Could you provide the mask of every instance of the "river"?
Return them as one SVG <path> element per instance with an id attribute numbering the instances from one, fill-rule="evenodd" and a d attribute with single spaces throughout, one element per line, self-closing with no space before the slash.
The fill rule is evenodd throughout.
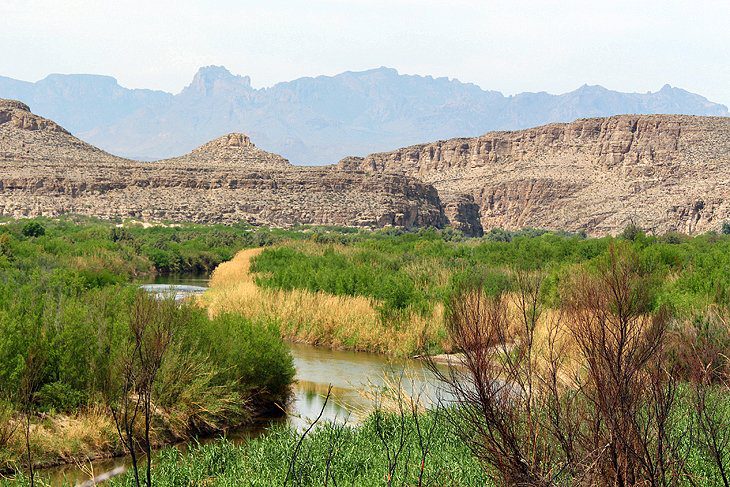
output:
<path id="1" fill-rule="evenodd" d="M 286 422 L 300 431 L 307 427 L 322 411 L 322 421 L 335 421 L 356 424 L 363 420 L 375 407 L 381 399 L 387 407 L 382 391 L 389 386 L 400 384 L 404 393 L 410 397 L 420 397 L 422 405 L 429 406 L 440 394 L 432 375 L 421 360 L 393 359 L 374 353 L 330 350 L 297 343 L 289 343 L 296 371 L 295 382 L 292 388 L 292 399 L 283 417 L 264 421 L 256 425 L 229 432 L 228 438 L 236 442 L 242 442 L 265 433 L 272 422 Z M 123 472 L 129 463 L 127 457 L 95 461 L 83 467 L 72 465 L 56 468 L 43 473 L 51 475 L 52 485 L 60 485 L 65 481 L 73 485 L 83 485 L 92 478 L 90 472 L 92 468 L 98 482 L 105 477 Z M 207 284 L 206 278 L 196 277 L 167 278 L 142 285 L 152 294 L 163 295 L 174 294 L 177 300 L 204 292 Z M 330 385 L 332 389 L 330 398 L 323 410 L 324 400 Z"/>

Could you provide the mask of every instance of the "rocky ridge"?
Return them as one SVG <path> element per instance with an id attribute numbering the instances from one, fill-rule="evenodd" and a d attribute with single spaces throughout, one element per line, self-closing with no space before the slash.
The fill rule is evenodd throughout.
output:
<path id="1" fill-rule="evenodd" d="M 496 130 L 519 130 L 555 122 L 569 122 L 579 118 L 602 117 L 627 113 L 645 114 L 670 113 L 729 116 L 728 108 L 699 95 L 667 85 L 653 92 L 624 93 L 597 86 L 584 85 L 570 92 L 558 95 L 543 92 L 508 95 L 444 77 L 406 75 L 387 67 L 327 76 L 306 77 L 265 87 L 254 87 L 249 76 L 237 76 L 221 66 L 201 67 L 188 86 L 178 93 L 126 88 L 109 76 L 69 74 L 52 74 L 37 82 L 28 82 L 0 76 L 0 98 L 19 99 L 31 105 L 36 112 L 56 121 L 81 138 L 112 153 L 145 160 L 175 157 L 227 132 L 245 132 L 261 147 L 284 156 L 295 164 L 329 164 L 347 155 L 363 155 L 427 141 L 477 135 Z"/>
<path id="2" fill-rule="evenodd" d="M 730 118 L 675 115 L 622 115 L 606 118 L 583 119 L 564 124 L 551 124 L 521 131 L 493 132 L 475 138 L 460 138 L 413 146 L 360 158 L 345 158 L 338 164 L 341 169 L 413 176 L 437 188 L 447 209 L 464 203 L 464 197 L 471 197 L 478 208 L 478 219 L 484 228 L 515 229 L 533 227 L 586 232 L 594 235 L 615 234 L 631 222 L 654 232 L 676 231 L 691 234 L 720 229 L 723 222 L 730 219 Z"/>
<path id="3" fill-rule="evenodd" d="M 56 123 L 32 113 L 27 105 L 15 100 L 6 100 L 0 99 L 0 161 L 13 160 L 17 161 L 32 160 L 60 160 L 80 162 L 87 160 L 111 162 L 125 160 L 109 154 L 76 138 L 71 136 L 69 132 Z"/>
<path id="4" fill-rule="evenodd" d="M 484 229 L 536 227 L 600 235 L 619 233 L 629 222 L 658 233 L 674 231 L 693 234 L 719 229 L 730 216 L 730 118 L 674 115 L 628 115 L 580 120 L 564 124 L 551 124 L 520 131 L 488 133 L 478 137 L 444 140 L 361 157 L 347 157 L 334 166 L 316 167 L 293 166 L 283 157 L 258 149 L 245 134 L 232 133 L 205 144 L 184 156 L 148 163 L 119 158 L 83 142 L 52 121 L 36 116 L 21 102 L 0 100 L 0 214 L 15 217 L 75 213 L 103 218 L 232 223 L 244 220 L 252 223 L 279 226 L 310 224 L 361 226 L 442 227 L 449 224 L 469 235 L 480 235 Z"/>
<path id="5" fill-rule="evenodd" d="M 186 155 L 161 161 L 159 163 L 196 166 L 205 165 L 244 167 L 251 168 L 255 167 L 266 168 L 289 169 L 293 168 L 289 161 L 279 155 L 264 151 L 256 147 L 247 135 L 238 133 L 231 133 L 209 142 L 195 149 Z"/>
<path id="6" fill-rule="evenodd" d="M 77 139 L 55 123 L 32 114 L 26 105 L 14 101 L 0 100 L 0 214 L 13 217 L 52 216 L 78 214 L 110 219 L 139 219 L 147 221 L 185 221 L 203 223 L 233 223 L 241 221 L 276 226 L 300 224 L 341 225 L 375 227 L 390 225 L 406 227 L 443 226 L 447 223 L 436 189 L 416 179 L 396 174 L 374 174 L 361 171 L 343 171 L 334 166 L 323 168 L 301 168 L 292 166 L 284 159 L 256 148 L 244 134 L 231 134 L 215 140 L 185 156 L 152 163 L 139 162 L 115 157 Z"/>

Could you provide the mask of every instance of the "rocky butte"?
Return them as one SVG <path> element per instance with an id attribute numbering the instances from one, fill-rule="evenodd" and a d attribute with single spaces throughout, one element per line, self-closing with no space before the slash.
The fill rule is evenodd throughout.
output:
<path id="1" fill-rule="evenodd" d="M 56 216 L 63 214 L 78 214 L 110 219 L 136 219 L 148 221 L 186 221 L 202 223 L 232 223 L 241 221 L 276 226 L 299 224 L 343 225 L 370 227 L 399 226 L 408 228 L 429 226 L 442 227 L 447 224 L 437 192 L 431 185 L 404 175 L 343 170 L 335 166 L 314 168 L 292 166 L 286 159 L 259 149 L 243 134 L 230 134 L 210 142 L 184 156 L 152 163 L 138 162 L 113 156 L 74 137 L 56 123 L 31 113 L 27 106 L 17 101 L 0 100 L 0 214 L 13 217 Z"/>

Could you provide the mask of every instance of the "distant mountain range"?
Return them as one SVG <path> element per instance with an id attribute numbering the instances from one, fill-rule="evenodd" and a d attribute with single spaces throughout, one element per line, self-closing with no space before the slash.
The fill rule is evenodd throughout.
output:
<path id="1" fill-rule="evenodd" d="M 207 141 L 229 132 L 245 132 L 263 149 L 281 154 L 295 164 L 320 164 L 333 163 L 345 156 L 366 154 L 438 139 L 474 136 L 495 130 L 516 130 L 553 122 L 566 122 L 585 117 L 602 117 L 620 114 L 679 114 L 729 116 L 728 108 L 687 91 L 666 85 L 654 93 L 624 93 L 587 85 L 565 94 L 529 93 L 508 96 L 453 79 L 402 75 L 390 67 L 358 72 L 347 72 L 334 76 L 307 77 L 261 89 L 252 88 L 250 77 L 232 75 L 225 67 L 209 66 L 200 69 L 190 84 L 178 94 L 142 89 L 126 89 L 109 76 L 53 74 L 35 83 L 0 77 L 0 98 L 18 99 L 30 105 L 34 112 L 54 120 L 82 139 L 112 153 L 142 160 L 162 159 L 185 153 Z"/>

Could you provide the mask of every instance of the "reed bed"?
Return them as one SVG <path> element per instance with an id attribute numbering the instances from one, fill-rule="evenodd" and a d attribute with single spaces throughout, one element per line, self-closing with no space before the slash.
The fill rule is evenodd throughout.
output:
<path id="1" fill-rule="evenodd" d="M 248 249 L 240 252 L 230 261 L 217 266 L 211 278 L 210 289 L 200 300 L 212 317 L 222 313 L 236 313 L 255 321 L 276 323 L 280 328 L 282 336 L 289 340 L 334 348 L 376 352 L 404 356 L 428 349 L 449 349 L 443 324 L 444 306 L 436 304 L 431 315 L 425 317 L 408 309 L 394 316 L 384 317 L 377 300 L 361 296 L 341 296 L 305 290 L 281 290 L 258 287 L 250 270 L 250 261 L 263 249 Z"/>

